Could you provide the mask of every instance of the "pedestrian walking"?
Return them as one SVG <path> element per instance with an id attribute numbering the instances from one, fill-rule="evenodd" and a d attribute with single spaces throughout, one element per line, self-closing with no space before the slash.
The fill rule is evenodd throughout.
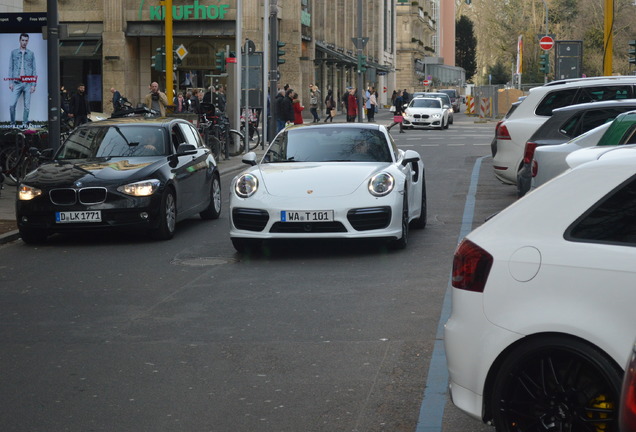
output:
<path id="1" fill-rule="evenodd" d="M 334 99 L 333 98 L 333 90 L 329 89 L 326 97 L 324 103 L 325 101 L 326 113 L 326 117 L 324 121 L 325 123 L 329 120 L 331 122 L 333 122 L 333 118 L 335 117 L 336 113 L 336 103 Z"/>
<path id="2" fill-rule="evenodd" d="M 313 117 L 313 122 L 315 123 L 320 121 L 320 118 L 318 114 L 318 108 L 319 102 L 321 98 L 321 93 L 317 86 L 310 84 L 309 88 L 310 90 L 310 111 Z"/>
<path id="3" fill-rule="evenodd" d="M 295 119 L 295 115 L 293 105 L 293 97 L 295 93 L 292 88 L 287 88 L 289 89 L 285 92 L 285 96 L 281 102 L 282 106 L 282 112 L 284 121 L 286 126 L 294 123 Z"/>
<path id="4" fill-rule="evenodd" d="M 284 108 L 283 104 L 285 97 L 285 90 L 281 89 L 278 92 L 275 98 L 274 102 L 276 109 L 275 114 L 276 118 L 276 122 L 277 132 L 281 131 L 285 126 L 285 119 Z"/>
<path id="5" fill-rule="evenodd" d="M 145 100 L 145 106 L 149 108 L 158 113 L 163 118 L 166 114 L 166 108 L 168 105 L 168 100 L 166 94 L 159 90 L 159 85 L 156 81 L 150 84 L 150 92 L 146 95 Z"/>
<path id="6" fill-rule="evenodd" d="M 356 118 L 358 115 L 358 101 L 356 95 L 356 89 L 352 87 L 349 91 L 347 106 L 347 122 L 355 122 Z"/>
<path id="7" fill-rule="evenodd" d="M 292 104 L 294 112 L 294 118 L 293 123 L 296 124 L 303 124 L 304 122 L 302 114 L 303 109 L 304 111 L 304 107 L 300 102 L 300 101 L 299 97 L 297 93 L 294 93 L 292 99 Z"/>
<path id="8" fill-rule="evenodd" d="M 374 117 L 377 104 L 375 88 L 371 85 L 367 90 L 365 96 L 365 106 L 367 114 L 368 122 L 375 122 Z"/>
<path id="9" fill-rule="evenodd" d="M 394 122 L 386 128 L 390 131 L 391 128 L 397 124 L 399 124 L 399 133 L 404 133 L 403 122 L 403 113 L 404 107 L 403 109 L 404 102 L 402 96 L 402 91 L 398 91 L 395 100 L 394 105 L 395 109 L 393 115 L 394 113 Z"/>
<path id="10" fill-rule="evenodd" d="M 77 86 L 77 91 L 73 95 L 70 101 L 69 112 L 69 117 L 73 119 L 75 127 L 88 122 L 88 117 L 90 114 L 90 107 L 87 96 L 85 90 L 85 86 L 82 82 Z"/>

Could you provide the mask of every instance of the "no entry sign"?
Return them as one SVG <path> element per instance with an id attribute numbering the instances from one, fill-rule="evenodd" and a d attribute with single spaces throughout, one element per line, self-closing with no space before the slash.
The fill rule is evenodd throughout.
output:
<path id="1" fill-rule="evenodd" d="M 547 36 L 543 36 L 540 40 L 540 47 L 544 50 L 550 50 L 554 45 L 554 40 L 552 37 L 545 35 Z"/>

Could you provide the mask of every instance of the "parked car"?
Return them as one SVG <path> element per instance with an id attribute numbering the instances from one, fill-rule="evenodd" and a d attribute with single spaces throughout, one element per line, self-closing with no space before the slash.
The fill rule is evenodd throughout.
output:
<path id="1" fill-rule="evenodd" d="M 448 110 L 449 125 L 452 125 L 454 121 L 453 113 L 454 113 L 451 102 L 450 97 L 446 93 L 436 92 L 415 92 L 412 96 L 413 98 L 418 97 L 433 97 L 440 98 L 443 102 L 444 107 Z"/>
<path id="2" fill-rule="evenodd" d="M 632 346 L 632 352 L 626 367 L 623 382 L 619 411 L 619 416 L 620 432 L 636 432 L 636 341 Z"/>
<path id="3" fill-rule="evenodd" d="M 626 100 L 616 100 L 578 104 L 554 110 L 551 117 L 535 131 L 525 145 L 522 167 L 517 174 L 517 191 L 520 198 L 531 188 L 532 173 L 536 171 L 536 164 L 533 160 L 536 149 L 541 147 L 562 144 L 584 133 L 612 120 L 622 113 L 636 109 L 636 98 Z"/>
<path id="4" fill-rule="evenodd" d="M 512 103 L 510 107 L 502 119 L 498 121 L 496 125 L 495 130 L 497 130 L 502 123 L 514 112 L 525 98 L 525 96 L 519 97 L 518 101 Z M 491 152 L 494 159 L 497 152 L 497 138 L 495 134 L 491 143 Z"/>
<path id="5" fill-rule="evenodd" d="M 461 103 L 461 99 L 459 93 L 456 89 L 442 89 L 438 92 L 449 94 L 448 95 L 450 98 L 452 107 L 454 112 L 456 113 L 460 111 Z"/>
<path id="6" fill-rule="evenodd" d="M 570 154 L 575 153 L 579 154 L 579 150 L 589 147 L 603 149 L 607 147 L 622 146 L 636 143 L 636 110 L 618 115 L 614 121 L 598 127 L 564 144 L 537 148 L 534 154 L 533 165 L 533 176 L 531 184 L 532 189 L 538 187 L 570 167 L 568 160 Z M 597 158 L 591 153 L 580 153 L 587 161 Z"/>
<path id="7" fill-rule="evenodd" d="M 21 237 L 27 243 L 43 242 L 49 234 L 58 232 L 121 229 L 146 230 L 159 239 L 170 239 L 174 235 L 176 223 L 197 214 L 203 219 L 217 219 L 221 211 L 221 192 L 220 177 L 214 158 L 202 142 L 199 133 L 189 122 L 175 118 L 160 118 L 152 120 L 127 118 L 86 123 L 75 129 L 50 161 L 25 176 L 19 184 L 16 205 L 16 218 Z"/>
<path id="8" fill-rule="evenodd" d="M 408 128 L 421 127 L 444 129 L 449 129 L 448 109 L 444 108 L 441 98 L 425 97 L 414 97 L 409 103 L 403 114 L 403 126 Z"/>
<path id="9" fill-rule="evenodd" d="M 518 171 L 522 168 L 523 156 L 525 144 L 531 136 L 552 114 L 555 109 L 576 104 L 597 101 L 621 99 L 630 99 L 636 97 L 636 76 L 611 76 L 554 81 L 543 86 L 533 88 L 515 111 L 495 128 L 496 153 L 493 159 L 493 171 L 497 179 L 507 184 L 516 184 Z"/>
<path id="10" fill-rule="evenodd" d="M 369 238 L 388 240 L 394 248 L 405 248 L 408 241 L 409 225 L 424 229 L 427 210 L 424 164 L 419 154 L 412 150 L 400 151 L 384 126 L 375 124 L 330 124 L 290 127 L 280 132 L 272 142 L 259 163 L 254 152 L 246 154 L 242 160 L 251 167 L 233 179 L 231 186 L 230 205 L 231 226 L 230 235 L 234 247 L 240 252 L 257 248 L 267 239 L 316 239 L 337 238 L 346 239 Z"/>
<path id="11" fill-rule="evenodd" d="M 630 354 L 636 322 L 633 306 L 636 302 L 636 186 L 636 157 L 597 161 L 579 166 L 517 201 L 468 234 L 456 249 L 452 272 L 452 313 L 445 326 L 445 344 L 452 400 L 455 405 L 475 418 L 493 425 L 498 432 L 527 431 L 617 431 L 619 398 L 624 367 Z"/>

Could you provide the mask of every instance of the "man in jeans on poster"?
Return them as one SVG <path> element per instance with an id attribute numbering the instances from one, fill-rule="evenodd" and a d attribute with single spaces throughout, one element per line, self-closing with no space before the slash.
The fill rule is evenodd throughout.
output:
<path id="1" fill-rule="evenodd" d="M 9 82 L 9 89 L 12 93 L 9 106 L 11 127 L 16 127 L 16 106 L 20 97 L 23 96 L 24 100 L 24 108 L 22 124 L 24 128 L 29 126 L 29 116 L 31 95 L 36 89 L 37 78 L 35 57 L 33 51 L 26 48 L 29 41 L 29 35 L 23 32 L 19 38 L 20 48 L 12 50 L 10 55 L 9 72 L 8 80 Z"/>

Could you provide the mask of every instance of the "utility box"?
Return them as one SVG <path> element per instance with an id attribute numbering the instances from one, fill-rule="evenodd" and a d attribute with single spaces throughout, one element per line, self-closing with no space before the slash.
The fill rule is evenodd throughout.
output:
<path id="1" fill-rule="evenodd" d="M 557 80 L 575 78 L 580 78 L 582 75 L 582 61 L 583 41 L 556 41 L 555 72 L 555 79 Z"/>

